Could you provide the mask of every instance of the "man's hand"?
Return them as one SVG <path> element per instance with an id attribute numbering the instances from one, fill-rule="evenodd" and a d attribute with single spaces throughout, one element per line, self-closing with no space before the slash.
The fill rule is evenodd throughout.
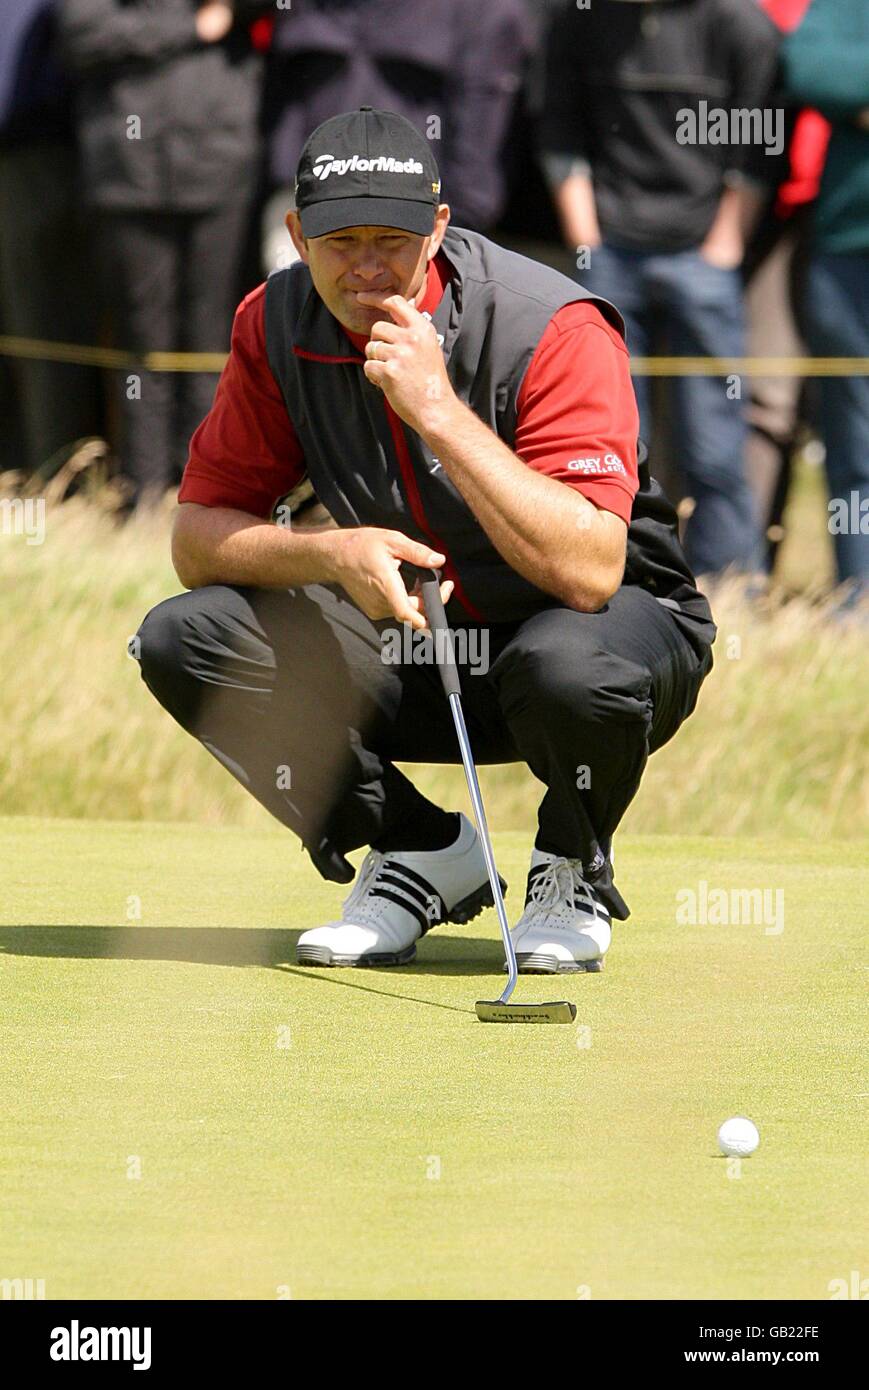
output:
<path id="1" fill-rule="evenodd" d="M 377 528 L 364 527 L 338 530 L 329 534 L 332 579 L 341 586 L 360 610 L 373 620 L 394 617 L 401 622 L 408 622 L 415 630 L 424 630 L 427 625 L 421 595 L 409 595 L 399 571 L 400 564 L 404 561 L 426 568 L 440 567 L 445 561 L 444 555 L 395 531 Z M 445 604 L 453 592 L 453 581 L 445 581 L 440 585 L 442 598 Z"/>
<path id="2" fill-rule="evenodd" d="M 554 200 L 566 245 L 575 254 L 581 248 L 595 249 L 603 243 L 597 212 L 592 180 L 588 174 L 570 174 L 554 191 Z"/>
<path id="3" fill-rule="evenodd" d="M 717 268 L 729 270 L 737 269 L 744 259 L 745 247 L 759 221 L 767 199 L 765 188 L 749 180 L 735 187 L 724 188 L 715 217 L 704 241 L 699 248 L 700 257 Z"/>
<path id="4" fill-rule="evenodd" d="M 383 391 L 396 413 L 416 432 L 423 433 L 428 423 L 439 416 L 445 408 L 457 400 L 449 379 L 435 327 L 407 299 L 397 294 L 388 296 L 373 292 L 358 295 L 359 302 L 387 310 L 392 321 L 379 320 L 374 323 L 365 349 L 367 360 L 364 369 L 366 377 Z"/>
<path id="5" fill-rule="evenodd" d="M 742 263 L 744 256 L 744 242 L 735 230 L 727 232 L 718 232 L 715 237 L 707 237 L 698 249 L 702 259 L 715 268 L 730 270 L 737 269 Z"/>
<path id="6" fill-rule="evenodd" d="M 232 27 L 234 20 L 233 6 L 220 0 L 208 0 L 197 11 L 195 19 L 197 34 L 201 42 L 208 44 L 218 42 L 224 38 Z"/>

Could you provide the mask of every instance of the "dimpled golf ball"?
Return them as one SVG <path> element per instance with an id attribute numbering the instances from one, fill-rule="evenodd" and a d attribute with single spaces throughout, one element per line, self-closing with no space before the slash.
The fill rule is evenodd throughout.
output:
<path id="1" fill-rule="evenodd" d="M 736 1116 L 725 1121 L 718 1130 L 718 1144 L 723 1155 L 746 1157 L 757 1149 L 760 1139 L 758 1130 L 752 1121 L 742 1116 Z"/>

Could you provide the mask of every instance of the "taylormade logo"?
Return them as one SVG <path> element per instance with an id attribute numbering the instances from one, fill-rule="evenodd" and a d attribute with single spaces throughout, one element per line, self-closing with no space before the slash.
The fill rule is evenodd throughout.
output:
<path id="1" fill-rule="evenodd" d="M 74 1319 L 68 1327 L 59 1326 L 52 1329 L 51 1336 L 50 1358 L 56 1361 L 132 1361 L 134 1370 L 148 1370 L 151 1365 L 151 1327 L 108 1327 L 80 1326 L 79 1321 Z"/>
<path id="2" fill-rule="evenodd" d="M 337 159 L 330 155 L 321 155 L 314 162 L 312 173 L 323 182 L 332 174 L 344 175 L 350 172 L 383 172 L 417 174 L 423 174 L 423 167 L 420 162 L 412 158 L 402 161 L 392 156 L 381 156 L 369 159 L 354 154 L 350 159 Z"/>

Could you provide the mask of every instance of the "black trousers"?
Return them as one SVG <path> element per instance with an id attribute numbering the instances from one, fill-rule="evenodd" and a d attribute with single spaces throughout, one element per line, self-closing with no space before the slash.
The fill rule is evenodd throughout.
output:
<path id="1" fill-rule="evenodd" d="M 248 202 L 239 200 L 205 212 L 100 211 L 97 222 L 97 244 L 102 293 L 117 347 L 134 352 L 224 352 L 228 345 L 233 315 L 239 296 L 240 265 L 249 212 Z M 129 482 L 132 503 L 154 500 L 180 480 L 191 435 L 212 406 L 218 373 L 139 371 L 140 387 L 130 383 L 132 368 L 113 372 L 122 436 L 120 451 L 122 475 Z"/>
<path id="2" fill-rule="evenodd" d="M 353 874 L 344 856 L 430 806 L 393 761 L 460 763 L 452 718 L 432 656 L 432 643 L 391 620 L 371 623 L 338 588 L 316 585 L 280 591 L 212 585 L 165 600 L 147 615 L 138 633 L 137 651 L 144 680 L 156 699 L 276 817 L 299 836 L 323 876 L 344 882 Z M 707 648 L 699 656 L 668 610 L 644 590 L 627 585 L 596 615 L 554 606 L 518 624 L 455 630 L 463 704 L 475 759 L 479 764 L 523 761 L 547 788 L 538 811 L 538 845 L 583 860 L 587 873 L 617 917 L 628 910 L 613 885 L 608 858 L 609 840 L 638 788 L 649 754 L 667 742 L 692 710 L 712 657 Z"/>
<path id="3" fill-rule="evenodd" d="M 0 334 L 89 345 L 97 341 L 97 314 L 93 301 L 94 266 L 86 215 L 82 207 L 74 148 L 69 140 L 35 138 L 0 146 Z M 3 428 L 0 443 L 0 467 L 52 474 L 65 463 L 76 441 L 104 433 L 104 404 L 98 368 L 37 359 L 7 358 L 2 364 L 11 381 L 11 400 L 0 400 Z M 20 453 L 9 450 L 10 420 L 16 418 L 20 428 Z"/>

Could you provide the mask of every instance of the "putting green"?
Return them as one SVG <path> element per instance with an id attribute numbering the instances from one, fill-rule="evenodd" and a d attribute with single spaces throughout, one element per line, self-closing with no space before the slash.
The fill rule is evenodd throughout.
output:
<path id="1" fill-rule="evenodd" d="M 522 999 L 572 998 L 579 1011 L 573 1027 L 483 1026 L 473 1016 L 474 1001 L 501 989 L 500 954 L 493 911 L 464 928 L 437 929 L 422 943 L 416 964 L 390 971 L 300 969 L 292 963 L 297 932 L 334 915 L 342 890 L 321 881 L 287 833 L 122 822 L 1 820 L 0 991 L 3 1017 L 0 1278 L 43 1278 L 50 1298 L 830 1298 L 829 1283 L 866 1269 L 864 1017 L 860 906 L 869 899 L 863 846 L 686 838 L 617 838 L 618 880 L 635 916 L 619 928 L 603 975 L 520 979 Z M 713 890 L 783 890 L 783 924 L 677 924 L 689 889 L 714 917 Z M 738 1169 L 716 1151 L 717 1124 L 743 1112 L 760 1126 L 761 1148 Z M 495 843 L 513 920 L 523 895 L 530 839 L 504 833 Z"/>

